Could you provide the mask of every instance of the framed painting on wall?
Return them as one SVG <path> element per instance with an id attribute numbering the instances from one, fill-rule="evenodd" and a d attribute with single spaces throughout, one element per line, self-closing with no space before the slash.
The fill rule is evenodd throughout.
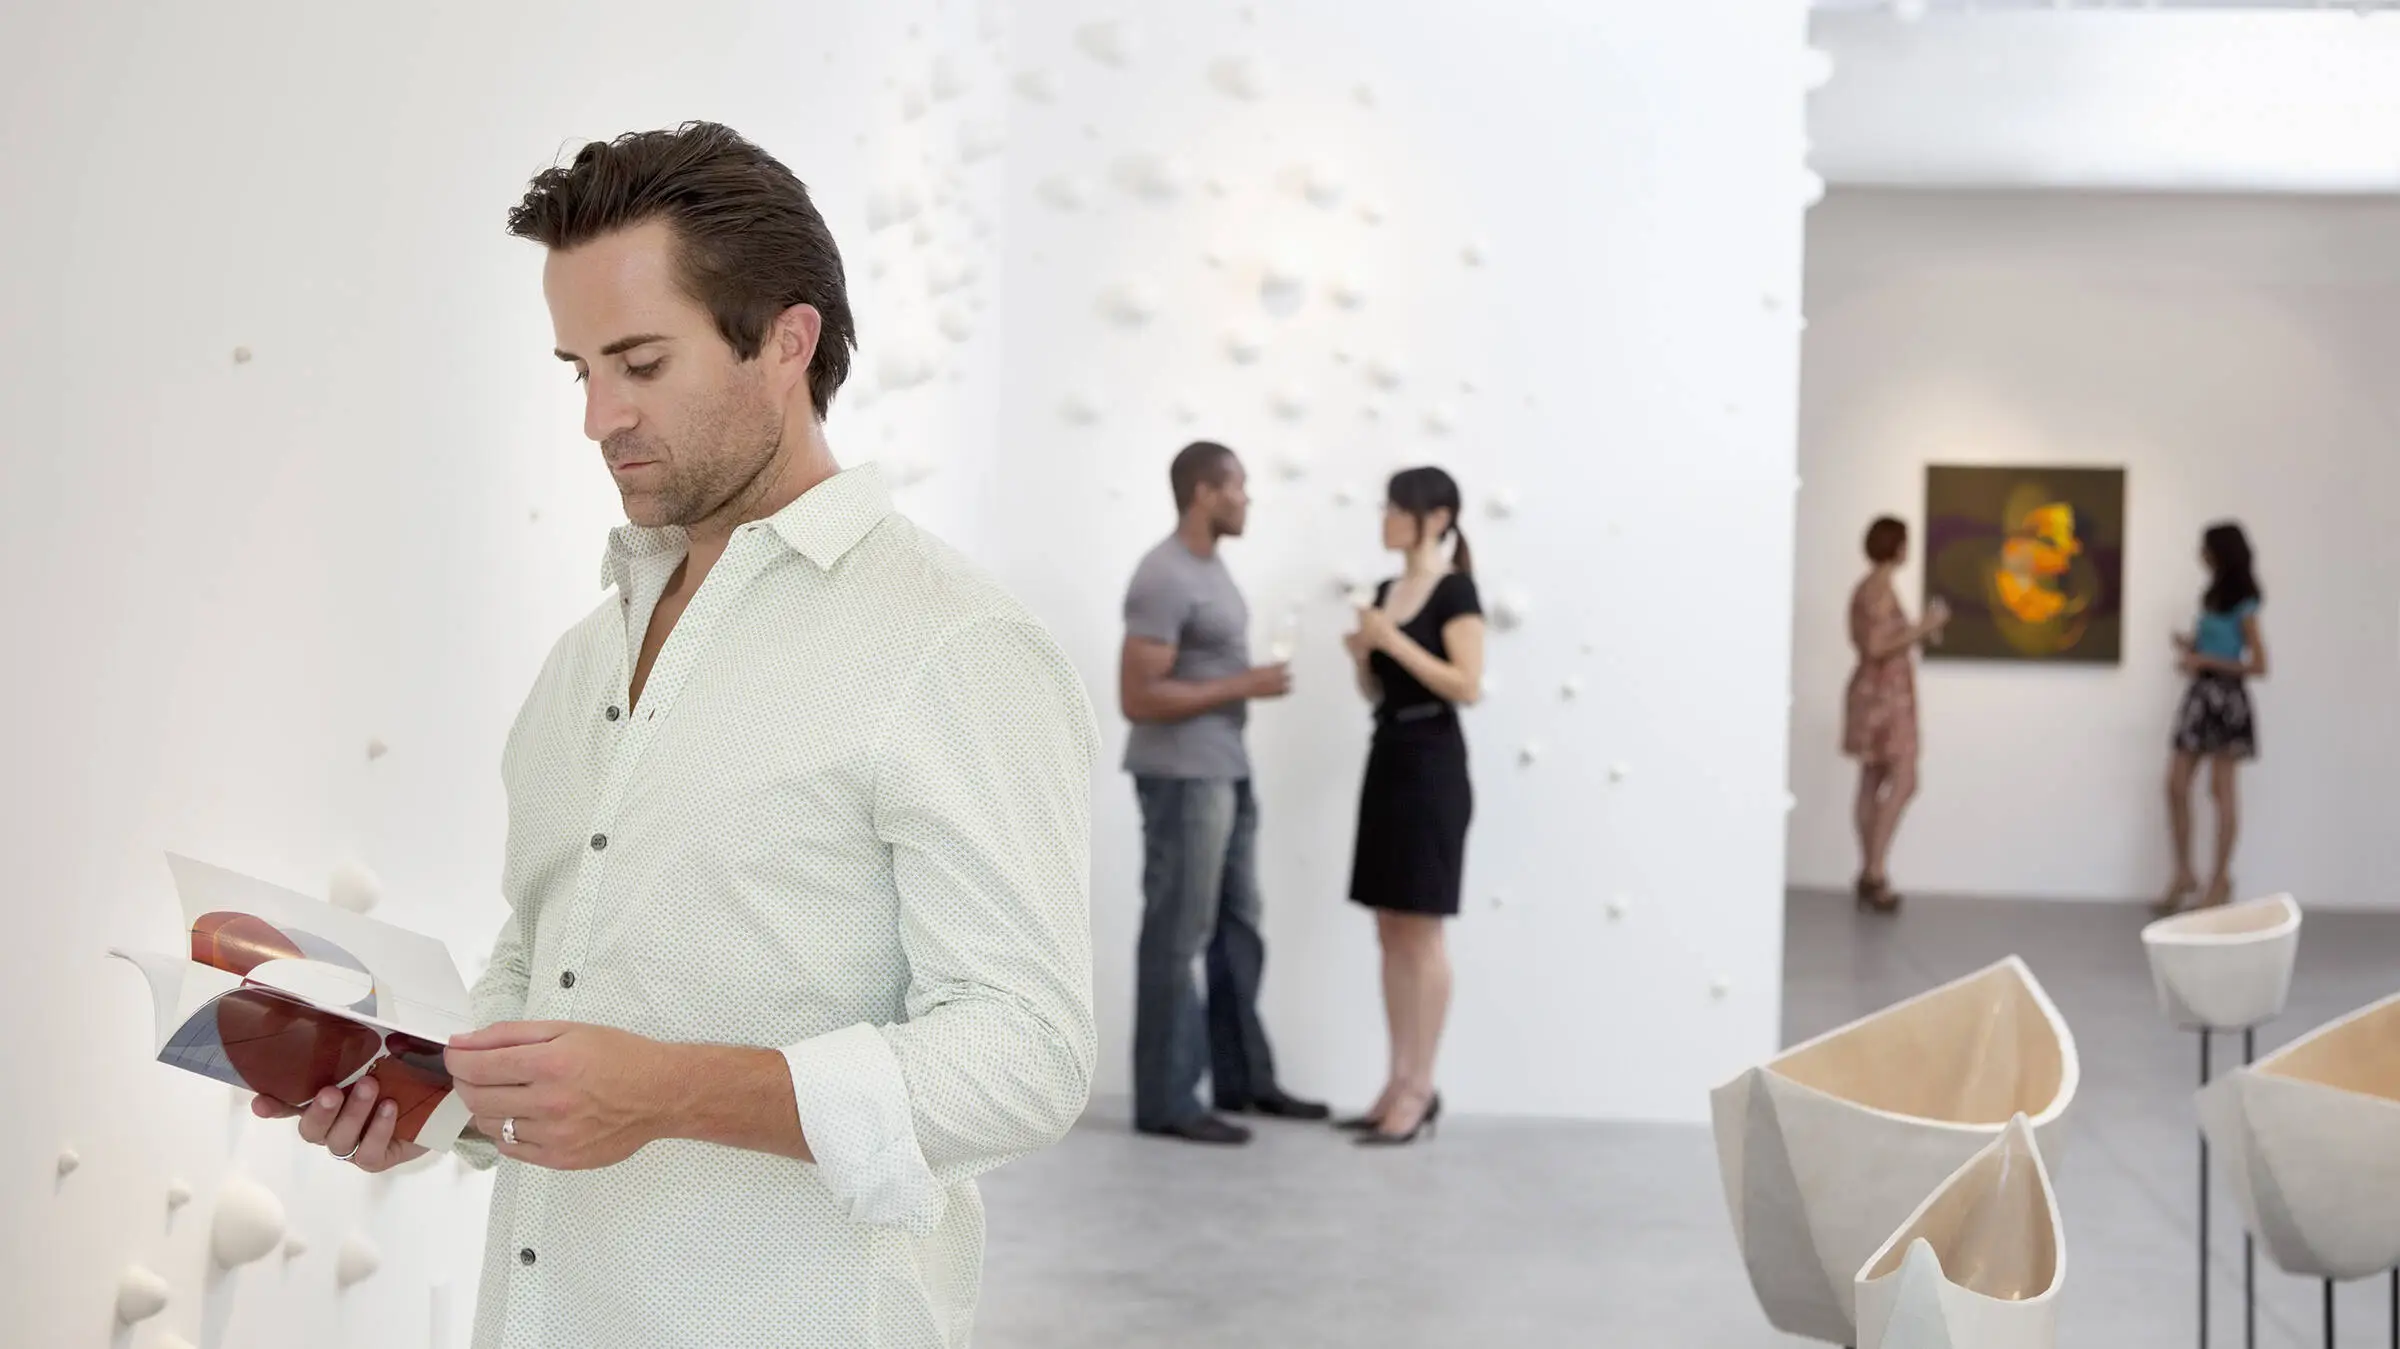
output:
<path id="1" fill-rule="evenodd" d="M 1925 598 L 1944 600 L 1953 614 L 1942 644 L 1925 649 L 1928 659 L 2113 665 L 2122 661 L 2126 475 L 2122 468 L 2064 468 L 1931 465 L 1927 468 L 1924 553 Z"/>

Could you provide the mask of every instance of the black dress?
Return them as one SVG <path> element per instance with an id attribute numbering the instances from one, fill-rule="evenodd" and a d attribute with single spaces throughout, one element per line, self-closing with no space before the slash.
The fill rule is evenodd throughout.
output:
<path id="1" fill-rule="evenodd" d="M 1459 913 L 1465 842 L 1473 806 L 1465 743 L 1455 706 L 1431 691 L 1388 655 L 1376 651 L 1368 662 L 1384 696 L 1375 714 L 1375 730 L 1362 789 L 1349 898 L 1370 908 L 1442 917 Z M 1438 658 L 1449 659 L 1442 629 L 1454 618 L 1482 613 L 1472 578 L 1455 573 L 1442 577 L 1421 610 L 1400 629 Z M 1393 584 L 1387 581 L 1377 591 L 1380 606 Z"/>

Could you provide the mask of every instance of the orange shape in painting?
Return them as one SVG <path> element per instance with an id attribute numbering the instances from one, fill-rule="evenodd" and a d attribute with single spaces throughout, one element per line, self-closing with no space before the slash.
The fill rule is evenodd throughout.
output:
<path id="1" fill-rule="evenodd" d="M 2029 624 L 2042 624 L 2057 618 L 2067 607 L 2068 597 L 2056 587 L 2057 579 L 2067 574 L 2084 545 L 2075 537 L 2073 507 L 2064 503 L 2049 503 L 2028 511 L 2017 526 L 2017 531 L 2003 543 L 2001 565 L 1993 580 L 1997 599 L 2016 619 Z"/>

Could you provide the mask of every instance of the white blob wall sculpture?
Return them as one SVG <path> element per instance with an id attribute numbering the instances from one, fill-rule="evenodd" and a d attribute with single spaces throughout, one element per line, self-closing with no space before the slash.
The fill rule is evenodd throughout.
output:
<path id="1" fill-rule="evenodd" d="M 1330 210 L 1340 207 L 1346 195 L 1346 185 L 1330 165 L 1315 162 L 1300 169 L 1300 189 L 1303 196 L 1309 203 L 1322 209 Z"/>
<path id="2" fill-rule="evenodd" d="M 171 1287 L 162 1276 L 142 1265 L 134 1264 L 126 1267 L 120 1274 L 115 1301 L 115 1314 L 120 1322 L 130 1325 L 149 1319 L 164 1310 L 171 1298 Z"/>
<path id="3" fill-rule="evenodd" d="M 1150 153 L 1133 153 L 1121 157 L 1111 165 L 1111 179 L 1120 189 L 1142 201 L 1154 205 L 1169 205 L 1181 199 L 1186 192 L 1192 176 L 1189 166 L 1175 157 Z"/>
<path id="4" fill-rule="evenodd" d="M 1045 204 L 1062 211 L 1079 211 L 1087 205 L 1091 196 L 1091 187 L 1088 181 L 1078 176 L 1062 174 L 1045 178 L 1036 188 L 1037 194 Z"/>
<path id="5" fill-rule="evenodd" d="M 228 1181 L 218 1195 L 211 1223 L 211 1253 L 217 1263 L 228 1269 L 255 1262 L 276 1249 L 285 1234 L 286 1216 L 282 1202 L 272 1192 L 254 1182 L 237 1177 Z"/>
<path id="6" fill-rule="evenodd" d="M 879 186 L 870 192 L 867 202 L 867 216 L 870 229 L 878 232 L 914 220 L 924 209 L 923 189 L 914 181 L 896 181 Z"/>
<path id="7" fill-rule="evenodd" d="M 2174 1024 L 2185 1029 L 2240 1029 L 2255 1026 L 2280 1015 L 2288 999 L 2302 920 L 2301 908 L 2289 894 L 2172 916 L 2149 924 L 2141 934 L 2162 1013 Z"/>
<path id="8" fill-rule="evenodd" d="M 339 1287 L 348 1288 L 370 1277 L 380 1269 L 382 1255 L 374 1242 L 362 1233 L 354 1231 L 346 1236 L 336 1256 L 336 1280 Z"/>
<path id="9" fill-rule="evenodd" d="M 1006 140 L 1005 128 L 1000 122 L 988 120 L 972 120 L 961 125 L 957 139 L 958 155 L 961 162 L 968 165 L 977 164 L 997 156 L 1005 148 Z"/>
<path id="10" fill-rule="evenodd" d="M 2026 965 L 2014 956 L 1820 1036 L 1734 1078 L 1711 1093 L 1712 1116 L 1726 1198 L 1752 1286 L 1771 1324 L 1789 1333 L 1836 1344 L 1856 1344 L 1855 1281 L 1860 1268 L 1936 1186 L 2023 1113 L 2046 1143 L 2076 1094 L 2081 1069 L 2071 1033 Z"/>
<path id="11" fill-rule="evenodd" d="M 187 1182 L 179 1177 L 170 1181 L 166 1189 L 165 1196 L 166 1206 L 170 1213 L 178 1211 L 190 1203 L 194 1196 L 193 1187 Z"/>
<path id="12" fill-rule="evenodd" d="M 60 1150 L 54 1161 L 54 1172 L 56 1177 L 62 1180 L 71 1175 L 81 1166 L 81 1156 L 75 1149 L 69 1148 Z"/>
<path id="13" fill-rule="evenodd" d="M 1248 56 L 1225 56 L 1211 62 L 1208 71 L 1209 83 L 1219 92 L 1233 98 L 1254 102 L 1266 95 L 1266 78 L 1258 60 Z"/>
<path id="14" fill-rule="evenodd" d="M 1134 31 L 1124 22 L 1117 20 L 1100 20 L 1083 24 L 1075 30 L 1074 43 L 1083 54 L 1105 66 L 1120 70 L 1129 68 L 1138 57 L 1139 43 Z"/>
<path id="15" fill-rule="evenodd" d="M 1294 260 L 1274 257 L 1263 264 L 1260 276 L 1260 300 L 1269 312 L 1279 316 L 1289 316 L 1305 303 L 1308 287 L 1307 272 Z"/>
<path id="16" fill-rule="evenodd" d="M 334 906 L 359 914 L 368 913 L 379 904 L 383 891 L 382 883 L 375 873 L 354 859 L 339 864 L 329 880 L 327 898 Z"/>
<path id="17" fill-rule="evenodd" d="M 1309 409 L 1309 401 L 1304 391 L 1293 385 L 1278 385 L 1268 396 L 1268 406 L 1274 417 L 1286 422 L 1296 422 L 1305 418 Z"/>
<path id="18" fill-rule="evenodd" d="M 1531 597 L 1518 589 L 1503 589 L 1494 598 L 1491 610 L 1492 624 L 1501 631 L 1514 631 L 1523 627 L 1530 618 L 1532 607 Z"/>
<path id="19" fill-rule="evenodd" d="M 1057 81 L 1047 70 L 1036 68 L 1019 72 L 1013 83 L 1014 90 L 1022 97 L 1032 102 L 1046 105 L 1055 102 L 1057 95 Z"/>
<path id="20" fill-rule="evenodd" d="M 1163 301 L 1159 286 L 1145 278 L 1135 277 L 1117 282 L 1103 291 L 1099 301 L 1100 313 L 1111 322 L 1124 327 L 1137 327 L 1147 324 L 1157 313 Z"/>
<path id="21" fill-rule="evenodd" d="M 2400 1153 L 2400 994 L 2331 1022 L 2199 1091 L 2198 1112 L 2220 1174 L 2234 1193 L 2248 1229 L 2279 1268 L 2304 1277 L 2350 1281 L 2400 1264 Z"/>
<path id="22" fill-rule="evenodd" d="M 1238 364 L 1250 364 L 1256 362 L 1264 352 L 1264 338 L 1253 328 L 1242 326 L 1228 330 L 1223 341 L 1224 349 L 1229 359 Z"/>
<path id="23" fill-rule="evenodd" d="M 2054 1349 L 2057 1337 L 2057 1301 L 2067 1270 L 2066 1246 L 2052 1182 L 2032 1126 L 2018 1113 L 1996 1139 L 1944 1180 L 1871 1258 L 1855 1277 L 1860 1349 Z"/>

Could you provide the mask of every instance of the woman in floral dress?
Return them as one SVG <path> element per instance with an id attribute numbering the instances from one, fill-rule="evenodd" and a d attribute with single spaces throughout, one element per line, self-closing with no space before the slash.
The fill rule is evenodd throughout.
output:
<path id="1" fill-rule="evenodd" d="M 1843 752 L 1861 764 L 1855 816 L 1863 860 L 1855 891 L 1860 906 L 1888 912 L 1897 909 L 1901 901 L 1890 885 L 1887 866 L 1890 849 L 1901 815 L 1917 790 L 1918 728 L 1913 665 L 1915 647 L 1939 637 L 1949 614 L 1938 598 L 1929 605 L 1923 621 L 1912 624 L 1901 606 L 1892 578 L 1907 554 L 1907 526 L 1886 516 L 1875 521 L 1866 534 L 1865 549 L 1872 568 L 1853 593 L 1848 614 L 1849 634 L 1859 662 L 1847 687 L 1843 732 Z"/>

